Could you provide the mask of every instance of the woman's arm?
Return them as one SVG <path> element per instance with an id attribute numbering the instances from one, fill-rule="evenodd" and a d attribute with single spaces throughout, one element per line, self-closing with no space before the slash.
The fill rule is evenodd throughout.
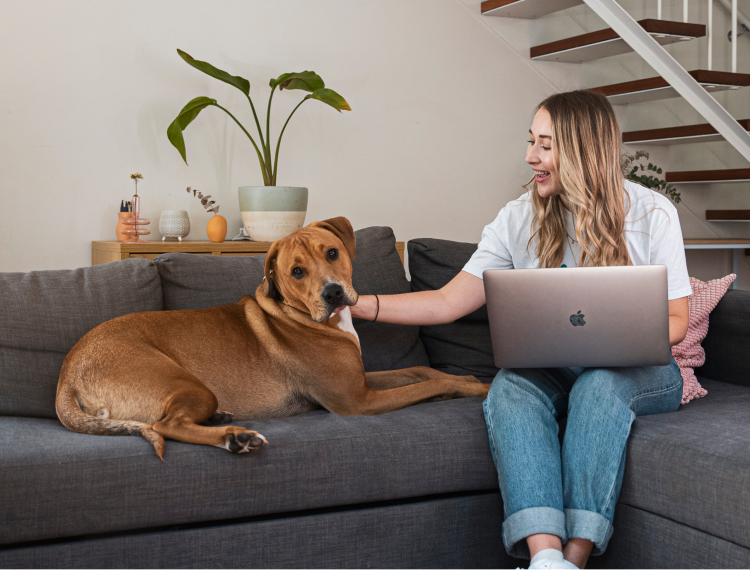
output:
<path id="1" fill-rule="evenodd" d="M 685 338 L 688 328 L 689 317 L 688 304 L 688 298 L 684 297 L 668 301 L 669 313 L 669 329 L 670 347 L 679 343 Z"/>
<path id="2" fill-rule="evenodd" d="M 449 323 L 477 309 L 486 303 L 483 280 L 465 271 L 461 272 L 442 288 L 438 290 L 417 292 L 397 295 L 379 295 L 379 309 L 374 295 L 360 296 L 357 304 L 351 307 L 352 317 L 368 320 L 374 320 L 377 310 L 377 322 L 382 322 L 407 325 L 432 325 Z"/>

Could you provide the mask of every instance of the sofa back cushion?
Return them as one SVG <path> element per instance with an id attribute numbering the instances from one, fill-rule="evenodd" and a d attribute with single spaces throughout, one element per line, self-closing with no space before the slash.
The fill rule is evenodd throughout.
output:
<path id="1" fill-rule="evenodd" d="M 701 344 L 705 352 L 705 364 L 694 371 L 697 376 L 750 387 L 750 291 L 729 289 L 710 314 L 707 335 Z"/>
<path id="2" fill-rule="evenodd" d="M 473 375 L 484 380 L 491 380 L 499 370 L 494 363 L 486 306 L 484 306 L 450 324 L 420 327 L 420 335 L 432 367 L 450 374 Z M 460 272 L 477 248 L 477 244 L 466 243 L 427 238 L 413 239 L 408 244 L 408 255 L 412 291 L 434 290 L 441 288 Z"/>
<path id="3" fill-rule="evenodd" d="M 201 308 L 237 302 L 242 296 L 254 294 L 263 277 L 264 255 L 248 257 L 230 257 L 172 253 L 159 256 L 154 260 L 161 276 L 164 296 L 164 308 L 168 310 Z M 395 237 L 391 229 L 386 227 L 371 227 L 356 231 L 356 255 L 353 261 L 353 285 L 358 294 L 395 294 L 409 292 L 409 283 L 395 245 Z M 354 324 L 360 339 L 364 364 L 366 371 L 388 370 L 430 365 L 419 335 L 418 328 L 369 322 L 355 319 Z"/>
<path id="4" fill-rule="evenodd" d="M 123 261 L 73 270 L 35 271 L 28 273 L 0 273 L 0 313 L 3 325 L 0 329 L 0 415 L 26 416 L 56 418 L 55 397 L 61 366 L 68 352 L 89 330 L 110 319 L 133 312 L 162 310 L 162 294 L 158 272 L 152 262 L 144 259 L 130 259 Z"/>

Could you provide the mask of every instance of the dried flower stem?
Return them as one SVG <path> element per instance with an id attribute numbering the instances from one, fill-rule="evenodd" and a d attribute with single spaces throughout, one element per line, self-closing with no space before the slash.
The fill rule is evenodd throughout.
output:
<path id="1" fill-rule="evenodd" d="M 193 196 L 198 198 L 203 206 L 208 212 L 212 212 L 216 215 L 219 211 L 219 205 L 213 205 L 217 202 L 210 200 L 211 196 L 210 195 L 204 196 L 198 189 L 192 189 L 188 186 L 186 190 L 189 194 L 192 190 Z"/>

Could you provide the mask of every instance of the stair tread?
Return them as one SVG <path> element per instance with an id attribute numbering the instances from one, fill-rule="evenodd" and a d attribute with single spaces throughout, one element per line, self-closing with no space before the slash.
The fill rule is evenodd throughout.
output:
<path id="1" fill-rule="evenodd" d="M 611 28 L 604 29 L 532 47 L 529 52 L 532 59 L 541 59 L 554 61 L 581 62 L 620 54 L 632 51 L 629 45 Z M 648 33 L 663 36 L 654 38 L 662 45 L 705 36 L 706 32 L 706 25 L 651 19 L 645 19 L 638 22 Z"/>
<path id="2" fill-rule="evenodd" d="M 584 0 L 485 0 L 481 5 L 481 11 L 483 15 L 527 19 L 533 19 L 572 7 L 584 4 Z"/>
<path id="3" fill-rule="evenodd" d="M 649 101 L 679 96 L 677 91 L 673 89 L 663 77 L 656 76 L 648 78 L 601 86 L 587 89 L 591 91 L 600 93 L 610 98 L 611 104 L 625 104 Z M 750 85 L 750 74 L 703 70 L 694 70 L 688 72 L 694 79 L 705 87 L 708 92 L 715 92 L 728 89 L 736 89 Z"/>
<path id="4" fill-rule="evenodd" d="M 717 135 L 718 139 L 724 139 L 718 134 L 717 130 L 708 123 L 697 124 L 663 128 L 624 132 L 622 134 L 623 143 L 629 144 L 636 143 L 646 143 L 658 141 L 671 141 L 677 139 L 691 139 L 695 138 L 704 139 L 712 135 Z M 746 119 L 737 121 L 744 129 L 750 131 L 750 119 Z"/>
<path id="5" fill-rule="evenodd" d="M 607 96 L 628 93 L 669 86 L 668 82 L 662 76 L 657 76 L 648 78 L 607 85 L 587 89 L 590 91 L 599 92 Z M 743 87 L 750 85 L 750 74 L 737 73 L 703 70 L 693 70 L 688 73 L 700 83 L 707 83 L 721 85 L 731 85 Z"/>
<path id="6" fill-rule="evenodd" d="M 668 183 L 680 183 L 719 182 L 742 181 L 750 181 L 750 168 L 741 168 L 739 169 L 698 170 L 692 171 L 665 172 L 665 181 Z"/>
<path id="7" fill-rule="evenodd" d="M 743 239 L 741 238 L 684 238 L 684 245 L 745 245 L 750 243 L 750 238 Z"/>
<path id="8" fill-rule="evenodd" d="M 750 221 L 750 210 L 706 210 L 705 214 L 708 221 Z"/>

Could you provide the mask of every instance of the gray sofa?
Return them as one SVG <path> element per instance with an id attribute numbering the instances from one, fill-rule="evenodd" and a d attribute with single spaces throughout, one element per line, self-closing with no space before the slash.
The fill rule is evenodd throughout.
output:
<path id="1" fill-rule="evenodd" d="M 508 558 L 501 543 L 502 508 L 479 398 L 427 403 L 375 417 L 341 417 L 321 410 L 286 419 L 246 423 L 266 436 L 271 444 L 258 453 L 236 456 L 219 449 L 168 441 L 164 463 L 142 438 L 89 436 L 69 432 L 55 418 L 54 399 L 58 373 L 66 354 L 82 335 L 101 322 L 129 312 L 203 307 L 233 302 L 254 291 L 262 276 L 262 259 L 169 254 L 152 261 L 136 259 L 76 270 L 0 274 L 0 567 L 384 567 L 513 567 L 522 562 Z M 709 396 L 682 407 L 677 413 L 637 418 L 630 441 L 625 479 L 616 515 L 614 536 L 605 555 L 591 560 L 591 567 L 750 567 L 750 292 L 730 291 L 711 315 L 706 364 L 698 373 Z M 483 308 L 451 325 L 415 328 L 356 321 L 368 371 L 426 364 L 451 373 L 473 374 L 489 382 L 494 375 L 486 312 Z M 353 282 L 359 293 L 396 293 L 440 287 L 458 272 L 477 246 L 432 239 L 412 240 L 408 246 L 411 283 L 407 280 L 388 227 L 358 230 Z"/>

